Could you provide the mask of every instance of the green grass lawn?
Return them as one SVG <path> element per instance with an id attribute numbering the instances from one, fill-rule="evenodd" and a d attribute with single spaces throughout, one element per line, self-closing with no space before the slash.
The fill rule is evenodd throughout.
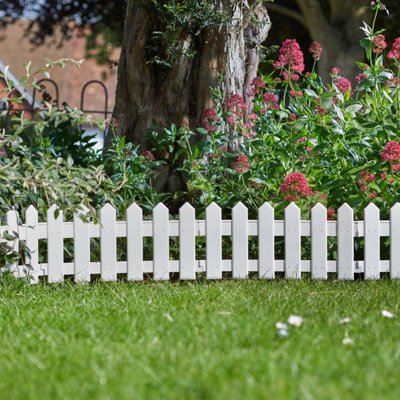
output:
<path id="1" fill-rule="evenodd" d="M 4 279 L 0 281 L 0 399 L 266 399 L 386 399 L 400 399 L 399 371 L 400 363 L 400 282 L 392 281 L 343 283 L 335 281 L 323 282 L 277 280 L 272 282 L 259 280 L 183 283 L 162 283 L 136 284 L 122 282 L 110 284 L 76 285 L 72 284 L 28 286 L 21 281 Z M 300 327 L 289 326 L 289 337 L 279 337 L 276 322 L 285 322 L 291 314 L 302 316 L 304 320 Z M 394 319 L 384 318 L 380 312 L 385 309 L 394 313 Z M 341 342 L 346 335 L 353 339 L 353 344 L 345 345 Z M 338 323 L 344 317 L 351 317 L 351 322 L 345 325 Z"/>

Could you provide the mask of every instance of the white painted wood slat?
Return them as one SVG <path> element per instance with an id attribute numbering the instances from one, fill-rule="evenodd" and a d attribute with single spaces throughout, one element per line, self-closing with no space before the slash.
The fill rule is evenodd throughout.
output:
<path id="1" fill-rule="evenodd" d="M 19 250 L 19 240 L 18 217 L 18 212 L 15 210 L 11 210 L 7 212 L 7 233 L 15 239 L 6 241 L 7 247 L 13 251 L 14 253 L 18 254 Z M 18 262 L 16 261 L 12 263 L 7 263 L 7 267 L 13 272 L 16 277 L 21 277 L 17 268 Z"/>
<path id="2" fill-rule="evenodd" d="M 247 278 L 248 274 L 248 210 L 240 201 L 232 208 L 232 277 L 235 279 L 243 279 Z"/>
<path id="3" fill-rule="evenodd" d="M 179 276 L 181 280 L 194 280 L 196 277 L 195 231 L 195 210 L 189 203 L 185 203 L 179 210 L 179 243 L 180 249 L 179 272 Z"/>
<path id="4" fill-rule="evenodd" d="M 169 280 L 169 212 L 167 208 L 164 204 L 160 203 L 153 209 L 153 230 L 154 234 L 153 241 L 153 253 L 154 267 L 153 278 L 156 280 Z"/>
<path id="5" fill-rule="evenodd" d="M 400 203 L 396 203 L 390 210 L 390 277 L 393 279 L 400 279 Z"/>
<path id="6" fill-rule="evenodd" d="M 222 228 L 221 224 L 222 216 L 221 208 L 215 203 L 211 203 L 206 209 L 206 273 L 207 279 L 222 279 Z"/>
<path id="7" fill-rule="evenodd" d="M 39 266 L 39 253 L 38 230 L 38 212 L 35 207 L 32 205 L 27 208 L 25 221 L 26 223 L 26 246 L 28 254 L 26 254 L 25 261 L 26 265 L 30 265 L 29 276 L 30 274 L 31 283 L 34 284 L 38 283 L 38 279 L 40 271 Z"/>
<path id="8" fill-rule="evenodd" d="M 138 281 L 143 280 L 143 240 L 142 229 L 143 211 L 138 205 L 134 203 L 127 210 L 127 226 L 126 230 L 127 238 L 127 280 Z"/>
<path id="9" fill-rule="evenodd" d="M 343 280 L 354 280 L 354 234 L 353 213 L 353 209 L 345 202 L 338 210 L 338 222 L 337 224 L 338 230 L 337 234 L 338 238 L 338 279 Z"/>
<path id="10" fill-rule="evenodd" d="M 284 214 L 285 222 L 285 277 L 289 279 L 301 279 L 301 246 L 300 213 L 300 209 L 295 203 L 291 203 L 285 210 Z"/>
<path id="11" fill-rule="evenodd" d="M 82 206 L 79 212 L 75 213 L 73 217 L 74 252 L 74 276 L 75 282 L 80 283 L 90 282 L 91 275 L 90 266 L 90 247 L 89 224 L 84 222 L 82 219 L 89 211 L 86 207 Z"/>
<path id="12" fill-rule="evenodd" d="M 274 210 L 270 204 L 265 203 L 258 209 L 258 266 L 259 278 L 264 279 L 275 279 L 275 265 L 274 256 L 275 248 L 274 225 Z"/>
<path id="13" fill-rule="evenodd" d="M 58 217 L 55 218 L 58 208 L 56 205 L 52 205 L 47 212 L 47 223 L 48 231 L 47 235 L 48 269 L 48 282 L 50 283 L 63 282 L 64 278 L 63 268 L 64 254 L 63 229 L 63 214 L 61 210 L 58 211 Z"/>
<path id="14" fill-rule="evenodd" d="M 327 280 L 327 210 L 320 202 L 311 209 L 311 275 L 312 279 L 323 280 Z"/>
<path id="15" fill-rule="evenodd" d="M 380 210 L 375 204 L 371 203 L 364 209 L 364 278 L 374 280 L 380 279 Z"/>
<path id="16" fill-rule="evenodd" d="M 100 211 L 100 240 L 101 262 L 101 279 L 105 281 L 117 281 L 117 268 L 116 253 L 117 249 L 116 244 L 116 210 L 109 204 L 105 204 Z"/>

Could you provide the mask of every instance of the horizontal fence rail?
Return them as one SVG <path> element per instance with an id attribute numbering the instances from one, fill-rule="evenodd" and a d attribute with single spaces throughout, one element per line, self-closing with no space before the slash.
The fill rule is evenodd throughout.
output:
<path id="1" fill-rule="evenodd" d="M 329 273 L 335 273 L 338 279 L 353 280 L 355 273 L 363 273 L 366 279 L 380 279 L 380 273 L 389 273 L 391 278 L 400 279 L 400 202 L 390 209 L 390 220 L 380 221 L 378 208 L 372 203 L 364 209 L 364 221 L 354 221 L 352 208 L 345 203 L 339 208 L 336 221 L 327 221 L 327 209 L 320 202 L 311 209 L 311 220 L 301 220 L 300 210 L 293 202 L 285 209 L 284 220 L 275 220 L 273 208 L 266 202 L 258 209 L 258 220 L 248 220 L 248 209 L 240 202 L 233 208 L 231 221 L 222 219 L 222 209 L 214 202 L 206 208 L 206 220 L 196 220 L 194 207 L 187 203 L 180 208 L 178 220 L 170 220 L 168 208 L 160 203 L 153 210 L 153 220 L 144 220 L 142 209 L 134 203 L 128 208 L 125 221 L 117 221 L 116 211 L 109 203 L 100 210 L 100 224 L 82 222 L 83 217 L 88 210 L 84 208 L 73 217 L 73 222 L 65 222 L 61 211 L 54 205 L 47 210 L 47 222 L 38 222 L 38 212 L 32 205 L 27 209 L 25 223 L 21 223 L 17 211 L 13 209 L 7 213 L 7 226 L 0 226 L 1 241 L 6 243 L 9 249 L 17 253 L 23 240 L 28 251 L 23 262 L 14 262 L 6 267 L 19 277 L 28 277 L 36 284 L 41 276 L 47 277 L 48 282 L 62 282 L 65 276 L 74 276 L 75 282 L 89 282 L 92 275 L 99 275 L 103 281 L 117 281 L 117 274 L 126 274 L 128 280 L 139 281 L 144 279 L 144 274 L 151 274 L 155 280 L 168 280 L 171 273 L 179 273 L 179 280 L 196 280 L 196 273 L 205 273 L 207 279 L 221 279 L 224 272 L 231 272 L 233 279 L 244 279 L 252 272 L 262 279 L 274 279 L 276 273 L 283 273 L 287 279 L 300 279 L 303 272 L 310 273 L 313 279 L 326 280 Z M 380 260 L 381 237 L 390 238 L 390 260 Z M 354 260 L 355 238 L 364 238 L 364 260 Z M 99 262 L 91 261 L 91 238 L 100 238 Z M 170 237 L 179 237 L 179 259 L 170 259 Z M 196 237 L 205 237 L 205 259 L 196 259 Z M 302 237 L 311 237 L 310 260 L 302 260 Z M 328 260 L 328 237 L 335 238 L 337 249 L 337 260 Z M 232 246 L 231 259 L 223 259 L 222 245 L 224 237 L 230 237 Z M 284 237 L 284 259 L 275 259 L 276 250 L 275 245 L 276 237 Z M 64 262 L 65 239 L 73 239 L 72 262 Z M 257 237 L 257 259 L 249 259 L 249 237 Z M 144 260 L 144 238 L 152 238 L 152 260 Z M 47 262 L 39 262 L 39 240 L 47 240 Z M 126 260 L 117 262 L 117 251 L 122 249 L 117 244 L 117 238 L 126 238 L 124 252 Z"/>

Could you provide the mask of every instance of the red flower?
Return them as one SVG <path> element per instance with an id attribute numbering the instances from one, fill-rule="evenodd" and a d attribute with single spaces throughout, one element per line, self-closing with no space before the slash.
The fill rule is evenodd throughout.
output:
<path id="1" fill-rule="evenodd" d="M 295 146 L 296 146 L 301 143 L 308 140 L 307 137 L 303 136 L 305 137 L 302 137 L 295 142 Z"/>
<path id="2" fill-rule="evenodd" d="M 333 79 L 334 78 L 338 77 L 341 71 L 342 70 L 338 67 L 333 67 L 335 68 L 332 68 L 330 75 Z"/>
<path id="3" fill-rule="evenodd" d="M 383 51 L 387 46 L 387 44 L 385 40 L 385 36 L 382 34 L 378 34 L 378 35 L 374 37 L 373 42 L 374 47 L 373 50 L 374 53 L 381 54 Z"/>
<path id="4" fill-rule="evenodd" d="M 265 87 L 265 84 L 261 77 L 258 77 L 258 76 L 253 79 L 251 84 L 252 88 L 252 89 L 248 94 L 249 96 L 253 96 L 260 93 L 261 89 Z"/>
<path id="5" fill-rule="evenodd" d="M 365 74 L 363 73 L 358 74 L 355 78 L 356 83 L 357 82 L 360 82 L 366 79 L 367 78 Z"/>
<path id="6" fill-rule="evenodd" d="M 293 122 L 294 122 L 298 119 L 297 118 L 296 114 L 292 113 L 289 115 L 289 120 Z"/>
<path id="7" fill-rule="evenodd" d="M 236 167 L 234 169 L 235 171 L 240 173 L 243 172 L 247 172 L 250 168 L 250 166 L 247 155 L 242 154 L 240 155 L 239 155 L 237 160 L 235 163 Z"/>
<path id="8" fill-rule="evenodd" d="M 280 185 L 280 191 L 283 193 L 287 193 L 290 195 L 294 195 L 296 196 L 300 194 L 304 196 L 309 196 L 313 194 L 312 189 L 308 186 L 308 182 L 306 178 L 302 173 L 298 172 L 292 172 L 285 178 L 285 182 Z"/>
<path id="9" fill-rule="evenodd" d="M 214 132 L 217 130 L 217 126 L 213 125 L 214 122 L 219 121 L 220 121 L 220 118 L 218 117 L 214 108 L 207 108 L 203 113 L 202 126 L 209 132 Z"/>
<path id="10" fill-rule="evenodd" d="M 144 161 L 144 162 L 153 161 L 155 160 L 155 158 L 151 151 L 146 151 L 143 153 Z"/>
<path id="11" fill-rule="evenodd" d="M 344 77 L 340 77 L 336 79 L 335 84 L 335 85 L 341 93 L 346 94 L 350 89 L 350 91 L 352 90 L 350 81 L 346 78 Z"/>
<path id="12" fill-rule="evenodd" d="M 386 144 L 386 145 L 383 152 L 382 152 L 380 156 L 383 161 L 396 161 L 400 160 L 400 144 L 395 141 L 391 141 Z"/>
<path id="13" fill-rule="evenodd" d="M 290 93 L 291 96 L 294 97 L 301 97 L 303 96 L 303 92 L 300 90 L 301 91 L 291 90 Z"/>
<path id="14" fill-rule="evenodd" d="M 275 94 L 268 92 L 263 95 L 264 101 L 262 102 L 269 103 L 269 105 L 271 105 L 278 102 L 278 98 Z"/>
<path id="15" fill-rule="evenodd" d="M 279 51 L 280 54 L 277 61 L 275 63 L 273 68 L 278 69 L 287 66 L 290 71 L 297 72 L 303 72 L 305 67 L 304 66 L 304 58 L 299 45 L 295 39 L 287 39 L 282 45 Z"/>
<path id="16" fill-rule="evenodd" d="M 336 213 L 334 209 L 330 207 L 328 207 L 327 212 L 328 220 L 333 220 L 335 213 Z"/>
<path id="17" fill-rule="evenodd" d="M 313 58 L 318 60 L 321 58 L 322 50 L 323 52 L 321 45 L 317 42 L 312 42 L 308 50 L 312 55 Z"/>
<path id="18" fill-rule="evenodd" d="M 238 116 L 243 116 L 245 112 L 248 108 L 243 98 L 238 94 L 232 94 L 228 100 L 228 102 L 227 107 L 229 111 Z"/>
<path id="19" fill-rule="evenodd" d="M 397 38 L 396 38 L 394 43 L 393 44 L 391 49 L 387 56 L 388 59 L 394 59 L 398 61 L 400 58 L 400 37 L 399 37 Z"/>

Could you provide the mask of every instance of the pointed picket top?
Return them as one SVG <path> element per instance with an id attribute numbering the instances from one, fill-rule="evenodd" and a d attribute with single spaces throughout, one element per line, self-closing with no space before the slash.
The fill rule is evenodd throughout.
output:
<path id="1" fill-rule="evenodd" d="M 400 203 L 398 202 L 397 202 L 391 207 L 390 211 L 396 213 L 400 213 Z"/>
<path id="2" fill-rule="evenodd" d="M 232 211 L 239 212 L 247 211 L 248 210 L 246 206 L 241 202 L 238 202 L 232 209 Z"/>
<path id="3" fill-rule="evenodd" d="M 344 216 L 347 213 L 353 215 L 353 210 L 347 203 L 343 203 L 338 209 L 338 214 L 340 214 L 344 213 Z"/>
<path id="4" fill-rule="evenodd" d="M 38 213 L 37 209 L 33 206 L 35 205 L 31 205 L 27 208 L 26 212 L 27 216 L 28 214 L 35 215 L 35 213 Z"/>
<path id="5" fill-rule="evenodd" d="M 137 203 L 133 203 L 128 207 L 127 212 L 134 212 L 134 211 L 142 213 L 142 209 Z"/>
<path id="6" fill-rule="evenodd" d="M 186 202 L 180 207 L 179 212 L 183 212 L 188 213 L 195 209 L 194 208 L 189 202 Z"/>
<path id="7" fill-rule="evenodd" d="M 300 212 L 300 208 L 293 202 L 292 202 L 285 208 L 285 212 L 287 211 L 292 213 L 296 212 Z"/>
<path id="8" fill-rule="evenodd" d="M 168 208 L 162 203 L 160 201 L 153 210 L 153 213 L 160 213 L 169 212 Z"/>
<path id="9" fill-rule="evenodd" d="M 104 215 L 114 213 L 116 213 L 116 211 L 114 207 L 109 203 L 106 203 L 100 210 L 100 215 Z"/>
<path id="10" fill-rule="evenodd" d="M 217 203 L 213 202 L 208 206 L 206 208 L 206 212 L 221 211 L 221 209 Z"/>
<path id="11" fill-rule="evenodd" d="M 58 217 L 62 216 L 62 212 L 56 204 L 52 204 L 50 208 L 48 208 L 47 213 L 48 217 L 51 217 L 57 219 L 59 218 L 55 218 L 55 214 L 58 209 L 59 211 Z"/>
<path id="12" fill-rule="evenodd" d="M 323 213 L 327 214 L 327 210 L 326 208 L 322 203 L 318 202 L 312 207 L 311 212 L 312 215 L 316 213 L 317 214 L 319 215 Z"/>
<path id="13" fill-rule="evenodd" d="M 258 210 L 261 211 L 273 211 L 274 213 L 274 208 L 272 207 L 270 203 L 266 202 L 264 202 L 259 208 Z"/>
<path id="14" fill-rule="evenodd" d="M 373 214 L 375 212 L 376 214 L 376 212 L 380 213 L 380 209 L 373 203 L 369 203 L 369 205 L 368 206 L 364 208 L 364 213 L 369 213 Z"/>

